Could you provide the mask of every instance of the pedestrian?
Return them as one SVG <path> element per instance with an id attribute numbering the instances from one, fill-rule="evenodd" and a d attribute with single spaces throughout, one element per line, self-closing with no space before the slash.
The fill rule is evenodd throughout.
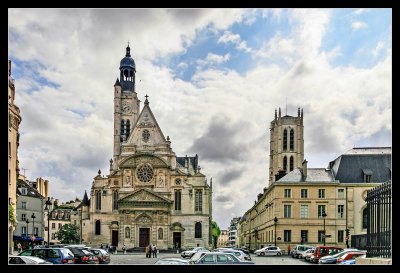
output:
<path id="1" fill-rule="evenodd" d="M 126 250 L 125 245 L 123 245 L 122 250 L 123 250 L 123 254 L 126 254 Z"/>
<path id="2" fill-rule="evenodd" d="M 289 244 L 288 247 L 288 255 L 292 254 L 290 252 L 291 248 Z"/>
<path id="3" fill-rule="evenodd" d="M 148 258 L 149 252 L 149 246 L 146 246 L 145 248 L 146 258 Z"/>
<path id="4" fill-rule="evenodd" d="M 17 245 L 18 253 L 21 253 L 22 249 L 22 247 L 20 243 L 19 241 Z"/>
<path id="5" fill-rule="evenodd" d="M 153 258 L 157 258 L 157 248 L 155 244 L 153 244 Z"/>
<path id="6" fill-rule="evenodd" d="M 100 247 L 100 249 L 103 249 L 103 244 L 101 242 Z"/>
<path id="7" fill-rule="evenodd" d="M 106 245 L 106 252 L 108 252 L 109 251 L 109 247 L 107 243 Z"/>
<path id="8" fill-rule="evenodd" d="M 148 246 L 149 249 L 148 254 L 148 258 L 151 258 L 152 251 L 152 247 L 150 243 Z"/>

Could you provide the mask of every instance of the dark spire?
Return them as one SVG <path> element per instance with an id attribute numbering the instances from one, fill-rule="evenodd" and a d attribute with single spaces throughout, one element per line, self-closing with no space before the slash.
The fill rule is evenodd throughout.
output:
<path id="1" fill-rule="evenodd" d="M 115 83 L 114 86 L 121 86 L 121 85 L 118 78 L 117 78 Z"/>
<path id="2" fill-rule="evenodd" d="M 149 102 L 147 98 L 150 97 L 146 94 L 145 98 L 146 97 L 144 104 L 146 105 L 149 105 Z"/>
<path id="3" fill-rule="evenodd" d="M 89 205 L 89 200 L 85 189 L 85 193 L 82 201 L 82 205 Z"/>
<path id="4" fill-rule="evenodd" d="M 126 57 L 131 57 L 130 52 L 129 42 L 128 40 L 128 45 L 126 49 Z"/>

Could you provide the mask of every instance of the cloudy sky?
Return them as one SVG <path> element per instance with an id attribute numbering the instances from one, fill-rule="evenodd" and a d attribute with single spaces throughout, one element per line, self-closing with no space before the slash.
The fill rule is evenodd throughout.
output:
<path id="1" fill-rule="evenodd" d="M 297 107 L 303 108 L 304 116 L 305 154 L 309 167 L 326 167 L 328 162 L 355 146 L 392 146 L 392 9 L 213 9 L 8 9 L 8 51 L 16 86 L 16 104 L 21 109 L 22 122 L 20 126 L 21 139 L 18 153 L 20 164 L 29 180 L 41 177 L 50 180 L 50 194 L 64 202 L 77 197 L 82 198 L 85 190 L 90 191 L 91 184 L 99 169 L 106 176 L 113 151 L 113 86 L 119 74 L 119 62 L 124 56 L 128 40 L 136 64 L 137 94 L 143 102 L 147 93 L 151 108 L 165 136 L 170 136 L 173 149 L 178 156 L 199 154 L 199 164 L 208 181 L 212 178 L 214 187 L 213 218 L 221 228 L 227 228 L 231 218 L 243 215 L 253 204 L 258 194 L 268 185 L 269 129 L 275 110 L 281 107 L 282 114 L 297 115 Z"/>

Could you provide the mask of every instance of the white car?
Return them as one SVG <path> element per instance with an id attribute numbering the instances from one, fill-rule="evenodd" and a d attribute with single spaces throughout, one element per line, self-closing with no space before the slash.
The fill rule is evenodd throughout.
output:
<path id="1" fill-rule="evenodd" d="M 184 258 L 189 257 L 189 258 L 193 256 L 196 252 L 202 251 L 202 252 L 206 251 L 205 252 L 209 251 L 205 248 L 203 247 L 194 247 L 196 248 L 191 248 L 187 250 L 181 252 L 181 256 Z"/>
<path id="2" fill-rule="evenodd" d="M 40 258 L 32 256 L 20 256 L 12 255 L 10 256 L 9 257 L 9 264 L 41 264 L 46 265 L 51 264 L 53 263 L 44 260 Z"/>
<path id="3" fill-rule="evenodd" d="M 282 252 L 280 248 L 276 246 L 268 246 L 261 249 L 254 251 L 254 255 L 255 254 L 258 256 L 264 256 L 268 255 L 277 256 L 281 256 L 282 254 Z"/>
<path id="4" fill-rule="evenodd" d="M 306 259 L 304 258 L 309 254 L 314 253 L 315 248 L 311 248 L 313 249 L 309 249 L 301 253 L 299 257 L 302 259 Z"/>

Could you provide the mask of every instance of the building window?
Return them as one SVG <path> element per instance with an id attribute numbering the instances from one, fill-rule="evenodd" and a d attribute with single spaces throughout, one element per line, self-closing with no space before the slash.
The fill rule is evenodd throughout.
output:
<path id="1" fill-rule="evenodd" d="M 291 242 L 291 230 L 284 230 L 284 242 Z"/>
<path id="2" fill-rule="evenodd" d="M 27 236 L 26 229 L 26 228 L 24 225 L 21 230 L 22 237 L 23 236 Z"/>
<path id="3" fill-rule="evenodd" d="M 308 198 L 308 190 L 306 189 L 301 189 L 301 198 Z"/>
<path id="4" fill-rule="evenodd" d="M 100 220 L 96 220 L 95 225 L 95 235 L 100 235 Z"/>
<path id="5" fill-rule="evenodd" d="M 127 120 L 126 125 L 126 131 L 125 129 L 126 138 L 124 139 L 128 139 L 130 132 L 130 120 Z"/>
<path id="6" fill-rule="evenodd" d="M 287 158 L 288 157 L 284 156 L 283 161 L 283 168 L 286 173 L 287 170 Z"/>
<path id="7" fill-rule="evenodd" d="M 200 190 L 196 190 L 195 195 L 195 211 L 202 211 L 202 191 Z"/>
<path id="8" fill-rule="evenodd" d="M 325 189 L 319 189 L 318 192 L 318 198 L 325 198 Z"/>
<path id="9" fill-rule="evenodd" d="M 26 209 L 26 202 L 22 202 L 22 203 L 21 206 L 22 204 L 22 209 Z"/>
<path id="10" fill-rule="evenodd" d="M 324 230 L 319 230 L 318 233 L 318 243 L 323 243 L 324 241 L 324 232 L 325 234 Z"/>
<path id="11" fill-rule="evenodd" d="M 327 206 L 323 205 L 318 205 L 318 218 L 323 218 L 322 214 L 323 214 L 324 211 L 325 213 L 325 207 Z"/>
<path id="12" fill-rule="evenodd" d="M 344 189 L 338 189 L 338 197 L 339 199 L 343 199 L 344 197 Z"/>
<path id="13" fill-rule="evenodd" d="M 52 240 L 55 240 L 56 238 L 56 234 L 54 233 L 52 233 Z"/>
<path id="14" fill-rule="evenodd" d="M 291 198 L 291 189 L 284 189 L 284 197 L 287 198 Z"/>
<path id="15" fill-rule="evenodd" d="M 300 217 L 303 218 L 308 218 L 308 205 L 301 205 L 300 210 L 301 208 L 300 213 Z"/>
<path id="16" fill-rule="evenodd" d="M 343 219 L 344 217 L 344 205 L 338 205 L 338 217 L 339 219 Z"/>
<path id="17" fill-rule="evenodd" d="M 293 151 L 294 149 L 294 131 L 292 128 L 290 131 L 290 150 Z"/>
<path id="18" fill-rule="evenodd" d="M 123 137 L 125 134 L 125 123 L 123 119 L 121 122 L 120 132 L 121 136 L 120 138 L 122 142 L 123 141 Z"/>
<path id="19" fill-rule="evenodd" d="M 197 222 L 195 225 L 195 238 L 201 238 L 202 236 L 202 226 L 200 222 Z"/>
<path id="20" fill-rule="evenodd" d="M 284 129 L 283 136 L 283 150 L 287 150 L 287 129 Z"/>
<path id="21" fill-rule="evenodd" d="M 101 191 L 97 191 L 96 194 L 96 210 L 101 210 Z"/>
<path id="22" fill-rule="evenodd" d="M 38 229 L 36 226 L 34 229 L 34 236 L 38 237 Z"/>
<path id="23" fill-rule="evenodd" d="M 342 230 L 338 230 L 338 242 L 344 242 L 344 231 Z"/>
<path id="24" fill-rule="evenodd" d="M 364 182 L 369 183 L 370 183 L 372 179 L 372 175 L 364 175 Z"/>
<path id="25" fill-rule="evenodd" d="M 62 225 L 62 223 L 58 223 L 58 229 L 61 229 Z"/>
<path id="26" fill-rule="evenodd" d="M 21 221 L 26 221 L 26 214 L 21 214 Z"/>
<path id="27" fill-rule="evenodd" d="M 304 243 L 308 242 L 308 230 L 301 230 L 301 243 Z"/>
<path id="28" fill-rule="evenodd" d="M 284 205 L 284 218 L 291 218 L 291 205 Z"/>
<path id="29" fill-rule="evenodd" d="M 118 191 L 114 191 L 113 194 L 113 209 L 116 210 L 118 209 Z"/>
<path id="30" fill-rule="evenodd" d="M 27 189 L 25 187 L 21 187 L 21 193 L 22 195 L 26 195 L 27 193 Z"/>
<path id="31" fill-rule="evenodd" d="M 55 229 L 55 223 L 52 223 L 52 229 Z"/>
<path id="32" fill-rule="evenodd" d="M 290 158 L 290 171 L 293 171 L 294 165 L 294 159 L 292 155 Z"/>
<path id="33" fill-rule="evenodd" d="M 176 190 L 175 193 L 175 210 L 181 210 L 181 192 L 180 190 Z"/>
<path id="34" fill-rule="evenodd" d="M 368 215 L 367 216 L 368 212 L 367 209 L 366 207 L 363 211 L 362 216 L 362 228 L 365 229 L 367 228 L 368 224 L 368 219 L 367 221 L 368 217 L 367 219 Z"/>

